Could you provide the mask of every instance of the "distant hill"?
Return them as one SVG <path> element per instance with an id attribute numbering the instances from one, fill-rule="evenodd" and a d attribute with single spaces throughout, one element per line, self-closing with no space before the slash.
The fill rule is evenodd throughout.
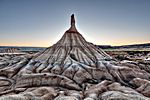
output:
<path id="1" fill-rule="evenodd" d="M 126 45 L 118 46 L 104 45 L 95 45 L 98 47 L 104 49 L 115 49 L 128 48 L 150 48 L 150 43 L 147 43 L 143 44 L 138 44 Z"/>
<path id="2" fill-rule="evenodd" d="M 0 46 L 0 51 L 6 49 L 14 48 L 24 52 L 32 51 L 35 52 L 40 51 L 45 49 L 45 47 L 27 47 L 13 46 Z"/>

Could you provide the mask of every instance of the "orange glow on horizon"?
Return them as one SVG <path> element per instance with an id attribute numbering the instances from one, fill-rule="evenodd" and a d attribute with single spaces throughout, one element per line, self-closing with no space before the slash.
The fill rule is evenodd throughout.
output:
<path id="1" fill-rule="evenodd" d="M 0 46 L 22 46 L 37 47 L 48 47 L 54 45 L 52 44 L 56 44 L 50 41 L 35 41 L 29 42 L 31 41 L 27 42 L 23 42 L 25 43 L 17 42 L 6 43 L 4 42 L 2 43 L 1 41 Z M 124 41 L 122 42 L 116 41 L 110 40 L 112 41 L 105 41 L 99 42 L 101 41 L 97 42 L 97 40 L 95 44 L 95 42 L 87 41 L 97 45 L 106 45 L 117 46 L 126 45 L 139 44 L 150 43 L 150 41 L 144 41 L 146 42 L 142 41 L 144 42 L 130 41 Z"/>

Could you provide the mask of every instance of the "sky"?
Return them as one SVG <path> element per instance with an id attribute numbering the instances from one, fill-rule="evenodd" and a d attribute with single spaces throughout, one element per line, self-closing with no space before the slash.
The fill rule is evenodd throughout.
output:
<path id="1" fill-rule="evenodd" d="M 75 14 L 76 24 L 78 30 L 85 38 L 89 42 L 99 45 L 124 45 L 133 44 L 146 43 L 150 43 L 150 0 L 0 0 L 0 46 L 32 46 L 47 47 L 52 45 L 58 41 L 62 36 L 66 30 L 70 28 L 70 15 L 74 13 Z"/>

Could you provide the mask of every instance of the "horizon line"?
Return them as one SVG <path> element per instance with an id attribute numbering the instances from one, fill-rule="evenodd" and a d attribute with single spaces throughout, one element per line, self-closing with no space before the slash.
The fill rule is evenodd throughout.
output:
<path id="1" fill-rule="evenodd" d="M 122 46 L 135 45 L 148 44 L 150 44 L 150 42 L 145 42 L 147 43 L 136 43 L 130 44 L 116 45 L 111 45 L 107 44 L 109 45 L 105 44 L 106 45 L 97 44 L 91 43 L 95 45 L 108 46 Z M 47 46 L 26 46 L 16 45 L 18 46 L 12 45 L 0 45 L 0 47 L 42 47 L 40 48 L 44 47 L 43 48 L 54 46 L 53 45 Z"/>

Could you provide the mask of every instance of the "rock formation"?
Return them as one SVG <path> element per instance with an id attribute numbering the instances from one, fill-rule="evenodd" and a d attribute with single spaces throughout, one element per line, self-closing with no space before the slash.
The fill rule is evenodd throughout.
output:
<path id="1" fill-rule="evenodd" d="M 9 60 L 1 56 L 0 63 L 0 96 L 1 94 L 0 100 L 28 100 L 32 99 L 37 100 L 117 100 L 115 99 L 122 100 L 149 100 L 150 98 L 149 90 L 150 84 L 150 74 L 148 70 L 150 69 L 150 65 L 148 65 L 141 67 L 135 64 L 125 63 L 121 63 L 117 61 L 107 54 L 101 49 L 96 48 L 94 45 L 86 41 L 83 37 L 77 30 L 75 24 L 75 19 L 73 14 L 71 17 L 71 25 L 70 29 L 66 31 L 62 37 L 57 43 L 41 52 L 34 55 L 26 55 L 12 58 L 8 61 Z"/>

